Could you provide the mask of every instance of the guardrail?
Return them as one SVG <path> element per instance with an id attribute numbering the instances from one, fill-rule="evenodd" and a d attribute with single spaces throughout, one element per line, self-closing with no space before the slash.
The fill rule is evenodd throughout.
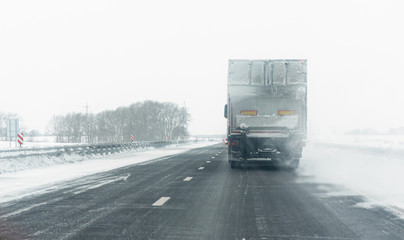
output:
<path id="1" fill-rule="evenodd" d="M 33 148 L 27 148 L 4 150 L 0 150 L 0 159 L 16 158 L 20 158 L 34 156 L 59 156 L 63 154 L 70 154 L 87 155 L 91 154 L 96 155 L 102 155 L 111 154 L 128 150 L 142 148 L 153 147 L 157 148 L 166 146 L 170 144 L 180 143 L 184 143 L 184 141 L 163 141 L 159 142 L 140 142 L 118 143 L 87 144 L 70 145 L 58 146 L 47 147 Z"/>

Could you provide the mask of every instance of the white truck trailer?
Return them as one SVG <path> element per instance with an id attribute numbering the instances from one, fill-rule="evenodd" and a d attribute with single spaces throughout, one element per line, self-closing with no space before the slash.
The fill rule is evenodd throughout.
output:
<path id="1" fill-rule="evenodd" d="M 288 60 L 229 60 L 228 71 L 228 101 L 225 107 L 225 116 L 227 120 L 228 159 L 232 168 L 238 168 L 241 163 L 256 162 L 263 162 L 280 165 L 286 165 L 294 168 L 298 167 L 307 134 L 307 67 L 306 60 Z"/>

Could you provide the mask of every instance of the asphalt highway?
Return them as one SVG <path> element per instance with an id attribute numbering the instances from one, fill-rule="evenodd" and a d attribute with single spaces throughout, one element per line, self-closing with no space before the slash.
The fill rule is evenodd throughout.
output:
<path id="1" fill-rule="evenodd" d="M 289 170 L 256 165 L 232 170 L 227 161 L 227 147 L 221 144 L 190 150 L 184 153 L 85 177 L 61 183 L 44 194 L 30 196 L 11 202 L 0 204 L 0 239 L 240 239 L 330 239 L 334 240 L 367 239 L 404 239 L 404 221 L 391 211 L 380 207 L 368 208 L 357 207 L 365 200 L 360 195 L 339 196 L 330 196 L 325 193 L 334 187 L 310 183 L 297 173 Z"/>

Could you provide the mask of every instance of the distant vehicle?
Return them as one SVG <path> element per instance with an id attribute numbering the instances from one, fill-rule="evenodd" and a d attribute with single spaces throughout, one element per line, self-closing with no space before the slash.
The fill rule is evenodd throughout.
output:
<path id="1" fill-rule="evenodd" d="M 229 60 L 228 71 L 228 101 L 226 105 L 224 114 L 227 119 L 228 159 L 232 168 L 238 168 L 243 163 L 262 161 L 279 165 L 286 165 L 294 168 L 298 167 L 307 135 L 307 60 Z"/>

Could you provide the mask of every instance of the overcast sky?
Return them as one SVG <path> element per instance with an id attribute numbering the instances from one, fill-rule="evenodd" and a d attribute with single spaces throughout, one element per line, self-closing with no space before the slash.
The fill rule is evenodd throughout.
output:
<path id="1" fill-rule="evenodd" d="M 171 101 L 187 107 L 192 115 L 190 130 L 192 134 L 225 134 L 226 121 L 223 117 L 223 107 L 226 102 L 227 62 L 229 58 L 258 59 L 308 58 L 309 126 L 313 131 L 338 130 L 372 127 L 377 129 L 404 126 L 404 66 L 403 1 L 351 1 L 286 1 L 282 0 L 276 1 L 189 1 L 101 1 L 59 1 L 0 1 L 0 112 L 17 112 L 23 119 L 27 128 L 43 130 L 53 115 L 85 111 L 84 107 L 88 102 L 90 112 L 96 113 L 144 100 Z"/>

